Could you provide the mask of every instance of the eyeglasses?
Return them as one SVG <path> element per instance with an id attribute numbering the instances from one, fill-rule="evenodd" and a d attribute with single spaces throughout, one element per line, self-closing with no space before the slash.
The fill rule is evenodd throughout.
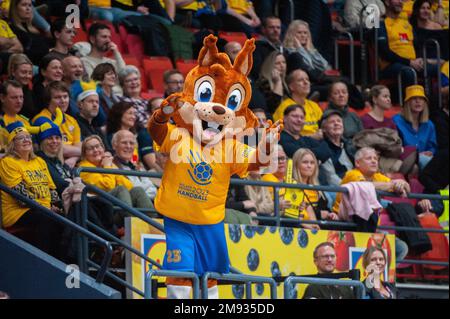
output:
<path id="1" fill-rule="evenodd" d="M 126 78 L 125 83 L 131 83 L 136 82 L 140 80 L 137 76 L 136 78 L 127 79 Z"/>
<path id="2" fill-rule="evenodd" d="M 278 157 L 278 162 L 283 162 L 287 160 L 287 157 Z"/>
<path id="3" fill-rule="evenodd" d="M 86 151 L 93 151 L 97 149 L 101 149 L 104 147 L 100 144 L 95 144 L 97 145 L 88 146 L 86 147 Z"/>
<path id="4" fill-rule="evenodd" d="M 336 257 L 336 255 L 321 255 L 323 256 L 318 256 L 317 258 L 326 260 L 327 259 L 335 259 Z"/>
<path id="5" fill-rule="evenodd" d="M 31 135 L 21 135 L 23 136 L 15 137 L 14 140 L 20 143 L 22 143 L 26 141 L 32 141 L 32 139 Z"/>

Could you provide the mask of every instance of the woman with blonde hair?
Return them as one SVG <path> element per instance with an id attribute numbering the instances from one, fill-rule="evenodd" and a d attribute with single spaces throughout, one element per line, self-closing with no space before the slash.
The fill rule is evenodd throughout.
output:
<path id="1" fill-rule="evenodd" d="M 297 183 L 312 186 L 318 186 L 319 165 L 316 157 L 312 151 L 308 149 L 298 149 L 293 156 L 293 178 Z M 318 220 L 339 220 L 337 214 L 328 211 L 327 204 L 327 200 L 325 196 L 322 192 L 313 190 L 303 190 L 304 200 L 299 209 L 300 219 L 309 220 L 313 221 Z M 317 224 L 307 224 L 302 227 L 313 229 L 321 229 Z"/>
<path id="2" fill-rule="evenodd" d="M 406 95 L 401 113 L 394 116 L 393 118 L 398 130 L 404 146 L 415 146 L 419 154 L 419 166 L 422 170 L 433 157 L 437 150 L 437 143 L 436 130 L 434 124 L 429 119 L 429 114 L 428 99 L 425 94 L 423 86 L 418 85 L 414 85 L 406 88 Z"/>
<path id="3" fill-rule="evenodd" d="M 34 65 L 38 65 L 41 58 L 47 54 L 50 48 L 49 41 L 45 36 L 41 35 L 38 29 L 33 26 L 32 21 L 34 16 L 32 2 L 31 0 L 11 0 L 9 14 L 9 18 L 11 29 L 14 32 L 24 48 L 24 52 L 30 59 Z"/>
<path id="4" fill-rule="evenodd" d="M 283 54 L 277 51 L 273 51 L 265 59 L 261 69 L 258 81 L 256 83 L 256 87 L 260 89 L 264 96 L 267 102 L 268 110 L 270 113 L 274 113 L 277 107 L 282 101 L 284 96 L 289 96 L 289 89 L 286 82 L 287 70 L 287 66 L 286 59 Z"/>
<path id="5" fill-rule="evenodd" d="M 327 70 L 331 69 L 331 68 L 328 62 L 313 45 L 312 38 L 308 22 L 300 20 L 294 20 L 289 26 L 285 36 L 284 46 L 290 54 L 295 53 L 299 54 L 304 66 L 303 69 L 310 74 L 321 74 Z"/>
<path id="6" fill-rule="evenodd" d="M 7 69 L 9 79 L 18 81 L 22 85 L 24 101 L 22 111 L 21 109 L 21 114 L 30 119 L 34 117 L 38 112 L 38 111 L 34 104 L 33 95 L 30 87 L 33 75 L 33 64 L 28 57 L 24 54 L 20 53 L 16 53 L 11 55 L 9 60 Z"/>

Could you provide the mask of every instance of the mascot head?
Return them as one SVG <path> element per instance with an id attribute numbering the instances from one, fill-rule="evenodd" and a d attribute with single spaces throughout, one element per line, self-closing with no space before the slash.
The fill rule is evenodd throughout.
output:
<path id="1" fill-rule="evenodd" d="M 173 116 L 174 120 L 178 127 L 186 128 L 196 138 L 200 138 L 202 144 L 215 144 L 219 142 L 225 137 L 226 133 L 243 131 L 257 126 L 257 118 L 248 108 L 252 93 L 250 83 L 247 77 L 251 70 L 253 62 L 252 54 L 255 48 L 254 39 L 248 40 L 232 65 L 228 56 L 224 53 L 219 53 L 216 44 L 217 38 L 211 35 L 204 39 L 204 46 L 199 54 L 198 65 L 187 75 L 183 92 L 171 97 L 179 99 L 181 106 Z"/>

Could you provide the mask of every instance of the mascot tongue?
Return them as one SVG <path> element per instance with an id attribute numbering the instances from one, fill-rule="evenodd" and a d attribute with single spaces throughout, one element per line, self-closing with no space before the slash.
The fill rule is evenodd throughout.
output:
<path id="1" fill-rule="evenodd" d="M 215 137 L 216 135 L 220 133 L 219 130 L 212 128 L 207 128 L 207 129 L 203 131 L 204 136 L 209 139 L 211 139 Z"/>

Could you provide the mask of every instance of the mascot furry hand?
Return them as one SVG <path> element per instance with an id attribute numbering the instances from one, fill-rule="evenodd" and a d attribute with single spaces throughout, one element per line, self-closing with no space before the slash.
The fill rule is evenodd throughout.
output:
<path id="1" fill-rule="evenodd" d="M 200 276 L 206 272 L 229 273 L 229 262 L 224 230 L 225 205 L 231 176 L 236 174 L 244 178 L 248 171 L 257 170 L 264 165 L 262 158 L 271 158 L 283 126 L 277 122 L 263 133 L 261 142 L 255 151 L 236 140 L 234 132 L 240 132 L 257 127 L 257 118 L 247 107 L 251 98 L 251 86 L 247 77 L 252 67 L 252 54 L 255 48 L 254 40 L 248 40 L 232 66 L 227 54 L 217 52 L 217 38 L 211 35 L 205 38 L 203 47 L 200 53 L 197 66 L 187 76 L 183 92 L 169 96 L 155 113 L 149 122 L 148 129 L 155 142 L 161 146 L 160 152 L 170 154 L 164 173 L 161 185 L 155 200 L 155 207 L 163 215 L 167 241 L 167 249 L 164 261 L 164 269 L 195 272 Z M 191 282 L 187 280 L 167 279 L 168 298 L 189 298 Z M 209 290 L 210 297 L 218 297 L 217 284 L 213 282 Z M 176 126 L 169 124 L 170 117 L 175 122 Z"/>

